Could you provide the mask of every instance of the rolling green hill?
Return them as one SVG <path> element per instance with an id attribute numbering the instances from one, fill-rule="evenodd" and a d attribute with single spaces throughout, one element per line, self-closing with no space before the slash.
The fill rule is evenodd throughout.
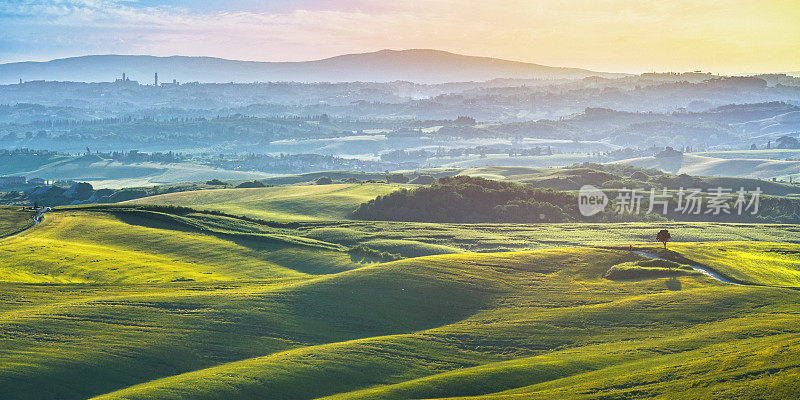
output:
<path id="1" fill-rule="evenodd" d="M 263 178 L 271 175 L 265 173 L 222 170 L 199 164 L 187 162 L 166 164 L 145 162 L 137 163 L 126 163 L 105 159 L 95 155 L 74 156 L 25 154 L 21 155 L 5 156 L 6 160 L 0 164 L 0 175 L 20 175 L 45 178 L 49 180 L 73 180 L 91 183 L 95 188 L 119 188 L 137 186 L 144 186 L 191 181 L 204 181 L 214 178 L 229 180 Z"/>
<path id="2" fill-rule="evenodd" d="M 242 189 L 224 189 L 174 193 L 138 199 L 123 203 L 119 206 L 156 204 L 161 205 L 187 206 L 278 222 L 294 224 L 291 231 L 281 232 L 349 247 L 362 243 L 379 250 L 411 257 L 438 254 L 445 252 L 526 250 L 570 246 L 595 245 L 623 245 L 653 241 L 653 223 L 621 223 L 507 224 L 472 224 L 377 221 L 349 221 L 350 213 L 363 201 L 397 190 L 402 185 L 372 184 L 334 184 Z M 759 241 L 800 243 L 797 227 L 786 224 L 748 224 L 701 222 L 663 222 L 658 225 L 675 233 L 673 241 Z M 787 185 L 765 182 L 765 192 L 782 193 Z M 725 178 L 710 178 L 714 184 L 729 184 Z M 529 169 L 518 171 L 517 175 L 530 175 Z"/>
<path id="3" fill-rule="evenodd" d="M 800 161 L 790 161 L 755 158 L 720 158 L 691 154 L 684 154 L 683 156 L 658 158 L 654 157 L 643 157 L 617 161 L 613 163 L 627 164 L 643 168 L 653 168 L 673 173 L 706 176 L 723 176 L 767 179 L 772 177 L 783 179 L 800 174 Z"/>
<path id="4" fill-rule="evenodd" d="M 25 229 L 33 224 L 34 211 L 26 209 L 22 207 L 6 206 L 0 206 L 0 238 L 11 235 Z"/>
<path id="5" fill-rule="evenodd" d="M 669 249 L 684 262 L 711 267 L 725 276 L 759 285 L 732 286 L 700 274 L 615 280 L 605 279 L 608 270 L 648 261 L 626 249 L 630 243 L 653 252 L 654 224 L 447 224 L 349 221 L 342 219 L 353 205 L 396 188 L 385 183 L 212 190 L 161 195 L 127 204 L 61 207 L 45 214 L 42 223 L 0 240 L 0 391 L 5 399 L 304 399 L 537 398 L 546 399 L 743 398 L 790 399 L 800 388 L 800 327 L 797 323 L 800 293 L 784 286 L 796 286 L 800 247 L 796 225 L 664 223 L 674 236 Z M 384 263 L 349 253 L 349 248 L 359 244 L 408 258 Z M 212 212 L 175 207 L 189 204 Z"/>
<path id="6" fill-rule="evenodd" d="M 167 194 L 133 200 L 125 203 L 134 204 L 177 205 L 192 207 L 205 210 L 217 210 L 232 214 L 277 221 L 344 220 L 358 205 L 379 195 L 389 193 L 403 186 L 390 184 L 367 183 L 365 184 L 343 184 L 290 186 L 244 189 L 221 189 Z"/>
<path id="7" fill-rule="evenodd" d="M 26 154 L 0 155 L 0 175 L 21 175 L 52 166 L 60 165 L 64 163 L 68 163 L 77 157 L 72 156 L 46 153 L 42 154 L 31 152 Z"/>
<path id="8" fill-rule="evenodd" d="M 677 244 L 671 249 L 684 256 L 714 269 L 719 272 L 740 282 L 762 285 L 800 288 L 800 254 L 795 246 L 780 243 L 724 242 L 723 243 Z"/>
<path id="9" fill-rule="evenodd" d="M 311 398 L 332 395 L 357 398 L 423 398 L 482 395 L 511 390 L 544 398 L 555 392 L 565 398 L 588 385 L 597 397 L 613 394 L 638 398 L 684 390 L 687 396 L 741 390 L 748 383 L 727 379 L 738 374 L 769 375 L 771 381 L 793 382 L 798 360 L 792 351 L 776 352 L 800 339 L 794 316 L 800 294 L 782 289 L 728 286 L 701 276 L 619 282 L 604 280 L 601 275 L 613 265 L 639 258 L 629 252 L 586 248 L 513 253 L 442 255 L 374 265 L 335 274 L 287 281 L 255 280 L 245 274 L 222 281 L 151 283 L 144 279 L 125 281 L 127 270 L 106 272 L 123 278 L 98 277 L 93 283 L 38 286 L 4 283 L 5 305 L 0 321 L 6 349 L 0 357 L 0 377 L 6 398 L 119 398 L 132 399 L 197 398 Z M 690 389 L 702 373 L 703 388 Z M 662 371 L 675 371 L 665 380 Z M 85 268 L 104 270 L 101 264 Z M 718 372 L 720 363 L 730 367 Z M 780 398 L 780 389 L 770 393 Z"/>
<path id="10" fill-rule="evenodd" d="M 46 215 L 42 224 L 3 241 L 4 256 L 0 262 L 0 280 L 10 282 L 45 283 L 49 282 L 70 283 L 152 283 L 182 281 L 226 281 L 234 279 L 278 279 L 303 277 L 310 273 L 348 269 L 359 265 L 343 248 L 309 240 L 295 239 L 285 235 L 229 234 L 200 234 L 197 230 L 158 218 L 167 215 L 154 213 L 143 217 L 135 214 L 111 215 L 106 213 L 81 211 L 54 211 Z"/>
<path id="11" fill-rule="evenodd" d="M 727 159 L 761 159 L 784 160 L 800 160 L 800 149 L 763 149 L 759 150 L 740 150 L 718 151 L 714 151 L 691 153 L 695 155 Z"/>

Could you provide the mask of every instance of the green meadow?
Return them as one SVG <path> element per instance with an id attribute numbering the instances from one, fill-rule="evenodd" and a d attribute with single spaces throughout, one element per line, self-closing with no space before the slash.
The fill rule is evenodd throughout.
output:
<path id="1" fill-rule="evenodd" d="M 27 210 L 23 207 L 9 206 L 0 206 L 0 238 L 17 233 L 33 225 L 33 217 L 36 213 L 31 210 Z"/>
<path id="2" fill-rule="evenodd" d="M 31 213 L 15 208 L 1 209 L 0 270 L 0 394 L 3 399 L 589 399 L 794 399 L 800 388 L 800 228 L 793 225 L 702 223 L 540 224 L 448 224 L 354 221 L 347 217 L 358 204 L 398 188 L 382 183 L 209 190 L 154 196 L 125 204 L 61 207 L 45 214 L 41 224 L 30 224 Z M 629 245 L 657 253 L 656 231 L 669 228 L 673 238 L 663 255 L 677 262 L 654 262 L 627 250 Z M 685 264 L 702 266 L 745 285 L 727 284 L 686 269 Z M 359 244 L 375 253 L 352 252 Z M 379 255 L 385 252 L 400 260 L 388 261 Z"/>
<path id="3" fill-rule="evenodd" d="M 290 186 L 242 189 L 222 189 L 173 193 L 128 201 L 131 204 L 150 204 L 165 205 L 174 204 L 192 207 L 203 210 L 215 210 L 233 214 L 277 221 L 300 221 L 345 219 L 349 213 L 359 204 L 380 195 L 386 194 L 398 189 L 400 185 L 370 183 L 366 184 L 345 184 Z"/>
<path id="4" fill-rule="evenodd" d="M 782 243 L 728 242 L 724 243 L 700 243 L 688 245 L 682 244 L 674 246 L 673 250 L 688 258 L 694 260 L 742 283 L 772 286 L 800 288 L 800 254 L 796 246 Z"/>

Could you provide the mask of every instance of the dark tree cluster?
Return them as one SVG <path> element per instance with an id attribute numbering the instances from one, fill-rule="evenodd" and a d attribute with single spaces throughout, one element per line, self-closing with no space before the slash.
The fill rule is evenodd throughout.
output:
<path id="1" fill-rule="evenodd" d="M 361 205 L 353 214 L 356 219 L 430 222 L 558 222 L 571 221 L 576 214 L 577 200 L 574 194 L 547 189 L 534 188 L 516 183 L 490 180 L 477 177 L 457 176 L 441 178 L 432 185 L 411 190 L 403 189 L 375 199 Z"/>

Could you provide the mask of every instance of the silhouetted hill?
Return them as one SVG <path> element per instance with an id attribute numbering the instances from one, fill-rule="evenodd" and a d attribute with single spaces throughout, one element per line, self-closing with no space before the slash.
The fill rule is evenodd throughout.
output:
<path id="1" fill-rule="evenodd" d="M 152 83 L 154 71 L 159 73 L 160 82 L 171 82 L 174 78 L 181 82 L 246 82 L 263 81 L 331 82 L 364 81 L 386 82 L 400 80 L 424 83 L 434 83 L 464 81 L 483 81 L 496 78 L 547 79 L 580 78 L 588 76 L 615 77 L 625 74 L 601 73 L 575 68 L 563 68 L 484 57 L 475 57 L 434 50 L 382 50 L 377 52 L 345 55 L 315 61 L 297 62 L 258 62 L 231 60 L 208 57 L 187 57 L 183 56 L 161 57 L 142 55 L 94 55 L 61 59 L 44 62 L 24 62 L 0 64 L 0 84 L 11 84 L 19 81 L 44 80 L 95 82 L 112 81 L 125 72 L 133 80 L 137 80 L 141 83 Z"/>

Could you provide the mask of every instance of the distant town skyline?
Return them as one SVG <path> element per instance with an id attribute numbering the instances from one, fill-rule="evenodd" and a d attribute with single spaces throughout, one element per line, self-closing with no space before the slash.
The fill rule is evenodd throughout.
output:
<path id="1" fill-rule="evenodd" d="M 402 2 L 367 0 L 277 0 L 269 1 L 233 0 L 175 1 L 167 3 L 148 0 L 11 0 L 0 3 L 0 63 L 47 60 L 91 54 L 129 54 L 205 56 L 257 61 L 302 61 L 387 49 L 437 49 L 461 54 L 492 57 L 555 66 L 574 67 L 613 72 L 684 71 L 700 70 L 720 73 L 800 72 L 800 5 L 794 0 L 768 0 L 764 1 L 726 0 L 699 2 L 683 0 L 673 1 L 590 0 L 477 2 L 453 0 L 421 0 Z"/>

